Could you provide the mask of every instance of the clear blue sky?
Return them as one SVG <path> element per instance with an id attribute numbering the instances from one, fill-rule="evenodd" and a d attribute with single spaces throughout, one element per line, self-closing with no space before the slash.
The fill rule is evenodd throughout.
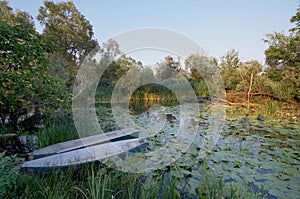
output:
<path id="1" fill-rule="evenodd" d="M 73 0 L 79 11 L 93 24 L 95 36 L 100 43 L 112 36 L 128 30 L 145 27 L 156 27 L 165 28 L 177 31 L 189 37 L 195 41 L 206 51 L 208 55 L 219 58 L 232 49 L 238 50 L 243 61 L 255 59 L 264 62 L 264 51 L 267 47 L 262 40 L 267 33 L 271 33 L 275 31 L 279 32 L 284 31 L 286 34 L 293 25 L 289 23 L 289 19 L 295 14 L 297 7 L 300 3 L 300 0 L 184 0 L 154 0 L 150 1 L 136 0 L 78 0 Z M 13 8 L 27 11 L 36 18 L 38 12 L 38 8 L 43 4 L 43 0 L 10 0 L 9 3 Z M 37 23 L 37 30 L 41 29 Z"/>

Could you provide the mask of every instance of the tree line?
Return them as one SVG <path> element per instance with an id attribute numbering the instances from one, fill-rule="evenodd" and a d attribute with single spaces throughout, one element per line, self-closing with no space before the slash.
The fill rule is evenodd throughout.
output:
<path id="1" fill-rule="evenodd" d="M 197 96 L 204 97 L 212 97 L 213 93 L 208 90 L 206 78 L 215 73 L 208 68 L 200 73 L 197 67 L 207 64 L 219 68 L 226 92 L 233 95 L 243 95 L 249 102 L 254 95 L 265 96 L 284 101 L 300 102 L 300 49 L 300 35 L 299 31 L 300 17 L 300 7 L 298 7 L 296 14 L 289 20 L 296 25 L 290 30 L 288 35 L 277 33 L 268 34 L 264 40 L 269 46 L 265 52 L 266 60 L 266 68 L 256 60 L 242 62 L 239 57 L 239 53 L 235 50 L 231 50 L 219 60 L 212 57 L 205 57 L 196 53 L 186 58 L 183 65 L 176 57 L 168 56 L 158 63 L 155 70 L 128 56 L 124 55 L 120 52 L 118 43 L 112 40 L 100 45 L 94 37 L 93 28 L 90 22 L 77 9 L 72 1 L 56 3 L 46 0 L 39 10 L 37 19 L 43 28 L 42 33 L 37 33 L 32 15 L 20 10 L 14 11 L 9 5 L 7 1 L 0 1 L 0 117 L 1 133 L 22 131 L 29 126 L 33 127 L 43 119 L 43 112 L 68 108 L 72 96 L 71 92 L 76 76 L 77 71 L 87 55 L 92 51 L 100 53 L 103 59 L 108 57 L 111 61 L 109 67 L 105 70 L 98 85 L 96 98 L 104 100 L 109 98 L 117 82 L 129 71 L 135 71 L 130 79 L 132 85 L 153 78 L 164 80 L 175 74 L 180 73 L 192 86 Z M 160 99 L 164 100 L 175 97 L 169 90 L 154 84 L 146 84 L 134 93 L 132 98 L 143 99 L 157 99 L 161 95 Z M 113 60 L 119 54 L 119 59 Z M 182 85 L 179 80 L 178 85 Z M 129 92 L 125 90 L 121 92 Z"/>

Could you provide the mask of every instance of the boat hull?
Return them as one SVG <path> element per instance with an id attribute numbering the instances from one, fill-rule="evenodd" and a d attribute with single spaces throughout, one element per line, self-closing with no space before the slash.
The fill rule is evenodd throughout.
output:
<path id="1" fill-rule="evenodd" d="M 146 144 L 146 140 L 142 138 L 135 138 L 133 139 L 106 143 L 75 150 L 49 156 L 33 160 L 23 163 L 20 167 L 21 171 L 44 171 L 56 169 L 62 169 L 67 168 L 71 166 L 79 166 L 88 163 L 99 162 L 103 160 L 116 155 L 120 155 L 124 156 L 128 152 L 137 150 L 139 148 L 143 148 Z"/>
<path id="2" fill-rule="evenodd" d="M 79 149 L 86 147 L 100 144 L 104 143 L 117 141 L 119 140 L 123 140 L 136 137 L 138 136 L 138 132 L 136 129 L 128 128 L 129 129 L 118 130 L 106 133 L 100 134 L 95 135 L 78 139 L 55 144 L 33 151 L 31 155 L 35 158 L 38 158 L 47 156 L 66 152 Z"/>

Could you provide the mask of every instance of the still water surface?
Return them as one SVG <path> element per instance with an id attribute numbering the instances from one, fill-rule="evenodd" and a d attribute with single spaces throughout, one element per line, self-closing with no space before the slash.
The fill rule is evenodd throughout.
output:
<path id="1" fill-rule="evenodd" d="M 215 121 L 214 115 L 210 111 L 214 105 L 204 103 L 199 105 L 197 113 L 197 117 L 194 124 L 197 125 L 197 134 L 194 141 L 175 163 L 182 171 L 176 174 L 179 179 L 183 177 L 186 178 L 185 185 L 177 185 L 192 193 L 197 185 L 198 186 L 197 182 L 201 181 L 201 176 L 197 175 L 205 161 L 205 167 L 214 173 L 216 177 L 222 177 L 225 183 L 236 182 L 246 188 L 247 190 L 256 192 L 261 191 L 268 198 L 300 198 L 300 139 L 299 120 L 278 120 L 274 118 L 270 118 L 266 119 L 261 116 L 248 117 L 237 114 L 233 117 L 226 117 L 219 133 L 218 141 L 213 147 L 211 151 L 207 151 L 202 148 L 201 142 L 202 136 L 208 133 L 210 124 Z M 180 111 L 182 106 L 175 102 L 163 103 L 157 104 L 157 102 L 136 102 L 130 104 L 126 111 L 131 115 L 135 123 L 141 126 L 148 126 L 149 122 L 153 122 L 153 113 L 163 110 L 166 116 L 162 127 L 154 130 L 153 135 L 149 136 L 148 141 L 149 142 L 148 151 L 154 151 L 163 146 L 169 141 L 173 139 L 182 122 Z M 97 110 L 102 129 L 106 131 L 117 129 L 118 127 L 108 105 L 99 104 Z M 199 155 L 204 150 L 206 156 Z"/>

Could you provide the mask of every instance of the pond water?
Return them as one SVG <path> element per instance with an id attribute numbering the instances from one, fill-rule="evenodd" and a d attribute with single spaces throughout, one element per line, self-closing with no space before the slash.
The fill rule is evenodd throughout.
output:
<path id="1" fill-rule="evenodd" d="M 175 164 L 176 171 L 170 171 L 169 173 L 178 178 L 178 182 L 177 187 L 189 192 L 193 193 L 201 181 L 203 176 L 200 175 L 204 168 L 213 172 L 216 177 L 221 178 L 227 183 L 236 182 L 250 191 L 258 192 L 259 191 L 263 192 L 266 198 L 300 198 L 300 135 L 299 118 L 292 118 L 289 120 L 266 119 L 261 115 L 254 117 L 246 117 L 238 114 L 233 117 L 225 119 L 217 141 L 211 150 L 203 150 L 201 140 L 206 133 L 210 130 L 209 126 L 214 122 L 216 118 L 210 111 L 214 105 L 202 103 L 204 104 L 198 104 L 199 108 L 196 115 L 197 134 L 192 143 L 187 151 L 182 152 L 181 157 L 176 160 Z M 154 122 L 153 117 L 159 117 L 155 112 L 163 111 L 164 117 L 163 123 L 158 123 L 161 127 L 153 130 L 153 134 L 147 138 L 149 143 L 147 151 L 154 151 L 163 146 L 175 137 L 174 136 L 180 127 L 182 122 L 180 111 L 183 107 L 177 103 L 169 103 L 159 104 L 138 102 L 140 103 L 131 103 L 126 111 L 130 114 L 134 122 L 140 126 L 146 126 Z M 101 126 L 104 131 L 110 131 L 119 128 L 115 121 L 111 110 L 109 106 L 102 104 L 98 104 L 97 112 Z"/>

